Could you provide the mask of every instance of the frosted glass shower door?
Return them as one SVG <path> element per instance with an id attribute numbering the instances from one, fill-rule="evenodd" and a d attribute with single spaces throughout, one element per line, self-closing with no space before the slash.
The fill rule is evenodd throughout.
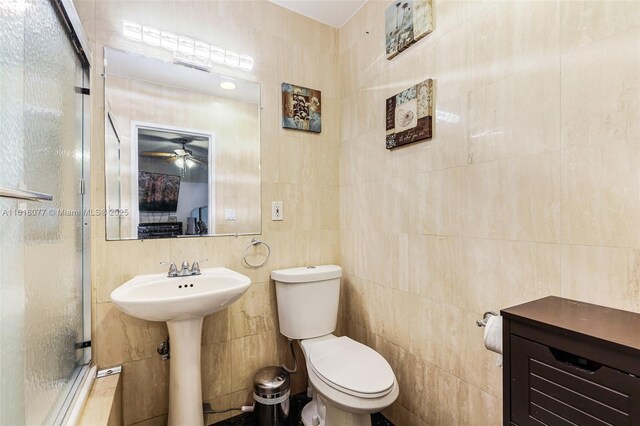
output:
<path id="1" fill-rule="evenodd" d="M 83 315 L 83 285 L 84 249 L 86 238 L 83 194 L 79 192 L 85 158 L 85 97 L 80 88 L 88 87 L 87 73 L 68 36 L 53 2 L 41 0 L 5 0 L 0 3 L 0 177 L 0 186 L 6 195 L 8 189 L 35 191 L 51 195 L 52 201 L 36 202 L 0 197 L 0 425 L 12 425 L 54 423 L 60 408 L 67 399 L 71 386 L 78 378 L 81 367 L 86 361 L 81 343 L 85 340 Z"/>

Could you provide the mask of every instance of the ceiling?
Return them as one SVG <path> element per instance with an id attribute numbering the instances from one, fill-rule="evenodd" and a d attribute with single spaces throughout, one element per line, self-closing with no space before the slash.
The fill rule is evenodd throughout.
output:
<path id="1" fill-rule="evenodd" d="M 348 21 L 367 0 L 269 0 L 271 2 L 295 12 L 331 26 L 338 28 Z"/>

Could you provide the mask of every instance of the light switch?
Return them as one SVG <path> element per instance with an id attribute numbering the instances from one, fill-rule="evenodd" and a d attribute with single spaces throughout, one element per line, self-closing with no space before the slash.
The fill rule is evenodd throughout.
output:
<path id="1" fill-rule="evenodd" d="M 225 209 L 225 220 L 232 221 L 236 220 L 236 209 Z"/>
<path id="2" fill-rule="evenodd" d="M 273 202 L 272 203 L 272 221 L 282 221 L 283 219 L 283 202 L 281 201 L 275 201 Z"/>

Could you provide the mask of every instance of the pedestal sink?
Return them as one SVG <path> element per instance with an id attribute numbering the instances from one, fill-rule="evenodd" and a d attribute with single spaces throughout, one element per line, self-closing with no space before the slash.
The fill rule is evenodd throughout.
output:
<path id="1" fill-rule="evenodd" d="M 204 317 L 227 307 L 238 299 L 247 291 L 251 282 L 249 278 L 234 271 L 224 268 L 202 269 L 200 275 L 170 278 L 163 274 L 140 275 L 126 282 L 111 293 L 111 299 L 118 308 L 129 315 L 146 320 L 167 322 L 171 345 L 170 369 L 169 426 L 203 426 L 201 371 L 201 342 L 202 326 Z"/>

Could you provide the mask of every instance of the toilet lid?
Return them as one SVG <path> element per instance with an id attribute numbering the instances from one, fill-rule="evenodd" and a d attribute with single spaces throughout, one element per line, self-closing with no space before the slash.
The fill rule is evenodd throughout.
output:
<path id="1" fill-rule="evenodd" d="M 378 353 L 374 350 L 345 336 L 320 342 L 310 348 L 309 361 L 316 375 L 324 382 L 333 387 L 353 395 L 373 398 L 385 395 L 392 390 L 395 380 L 395 376 L 388 362 Z"/>

